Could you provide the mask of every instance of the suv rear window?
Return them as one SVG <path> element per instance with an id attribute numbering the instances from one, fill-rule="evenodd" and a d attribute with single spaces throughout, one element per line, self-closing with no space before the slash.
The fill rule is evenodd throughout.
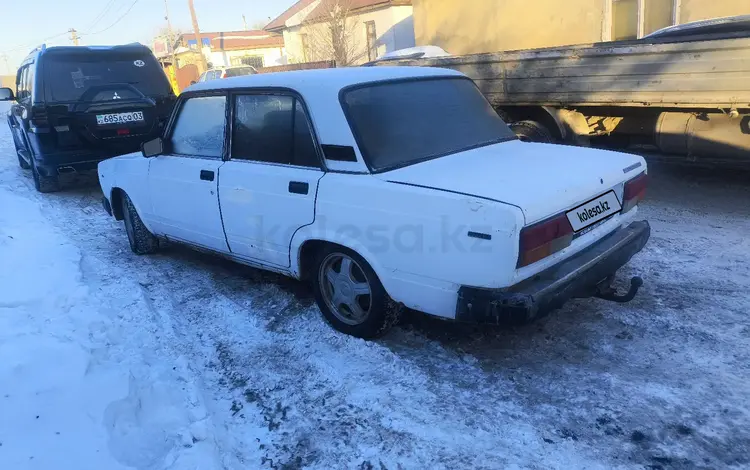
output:
<path id="1" fill-rule="evenodd" d="M 44 58 L 44 77 L 48 100 L 53 102 L 94 101 L 105 99 L 101 93 L 87 93 L 94 87 L 119 84 L 130 85 L 144 95 L 150 97 L 168 96 L 171 91 L 170 85 L 160 65 L 150 54 L 136 53 L 120 53 L 109 51 L 88 52 L 85 53 L 47 54 Z M 124 99 L 130 98 L 127 93 L 119 96 Z"/>
<path id="2" fill-rule="evenodd" d="M 385 171 L 460 152 L 517 138 L 498 115 L 474 83 L 467 78 L 426 78 L 415 80 L 386 82 L 357 86 L 344 92 L 342 102 L 361 151 L 369 167 L 374 171 Z"/>

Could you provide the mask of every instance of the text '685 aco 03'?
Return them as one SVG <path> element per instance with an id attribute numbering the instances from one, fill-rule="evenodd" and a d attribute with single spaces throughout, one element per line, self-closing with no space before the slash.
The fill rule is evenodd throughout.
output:
<path id="1" fill-rule="evenodd" d="M 632 300 L 642 282 L 633 277 L 628 293 L 617 293 L 611 286 L 616 272 L 644 247 L 650 235 L 649 223 L 638 219 L 638 205 L 646 193 L 647 167 L 642 157 L 593 149 L 520 142 L 471 80 L 458 72 L 436 68 L 378 67 L 337 69 L 253 75 L 196 84 L 181 94 L 162 137 L 144 143 L 141 153 L 119 156 L 98 164 L 106 211 L 124 222 L 132 250 L 138 254 L 154 253 L 164 239 L 217 253 L 234 261 L 311 282 L 322 314 L 336 330 L 370 339 L 388 331 L 404 307 L 451 320 L 496 323 L 529 321 L 556 309 L 572 298 L 595 297 L 618 302 Z"/>

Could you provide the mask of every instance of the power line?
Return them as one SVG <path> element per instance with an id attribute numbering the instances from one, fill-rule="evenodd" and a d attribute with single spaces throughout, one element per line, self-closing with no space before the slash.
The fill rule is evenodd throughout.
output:
<path id="1" fill-rule="evenodd" d="M 92 21 L 85 29 L 88 30 L 93 29 L 110 11 L 117 1 L 118 0 L 110 0 L 105 6 L 105 7 Z"/>
<path id="2" fill-rule="evenodd" d="M 102 33 L 110 29 L 116 25 L 130 13 L 130 12 L 138 2 L 140 0 L 134 0 L 133 2 L 123 14 L 113 23 L 107 27 L 101 30 L 94 32 L 84 34 L 86 35 L 94 35 Z"/>
<path id="3" fill-rule="evenodd" d="M 33 43 L 29 42 L 15 46 L 9 49 L 2 51 L 3 53 L 7 53 L 14 52 L 21 49 L 32 47 L 45 43 L 50 40 L 62 36 L 66 35 L 70 32 L 66 31 L 61 33 L 53 35 L 38 41 L 34 42 Z"/>

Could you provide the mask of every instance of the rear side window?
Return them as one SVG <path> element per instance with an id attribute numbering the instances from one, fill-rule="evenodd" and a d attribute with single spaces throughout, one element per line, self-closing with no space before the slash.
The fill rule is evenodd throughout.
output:
<path id="1" fill-rule="evenodd" d="M 222 158 L 225 138 L 226 116 L 226 96 L 209 96 L 188 99 L 181 107 L 171 138 L 171 152 L 175 154 Z"/>
<path id="2" fill-rule="evenodd" d="M 241 95 L 236 97 L 234 124 L 232 143 L 232 158 L 282 164 L 311 167 L 320 166 L 312 134 L 304 108 L 295 97 L 275 95 Z"/>
<path id="3" fill-rule="evenodd" d="M 62 53 L 49 53 L 44 56 L 44 79 L 48 100 L 58 102 L 89 101 L 104 101 L 114 99 L 138 98 L 141 94 L 148 97 L 168 96 L 171 92 L 171 88 L 163 70 L 157 61 L 149 54 L 106 51 L 87 51 L 83 53 L 78 52 Z M 116 91 L 118 98 L 113 98 Z"/>
<path id="4" fill-rule="evenodd" d="M 18 76 L 17 90 L 16 94 L 18 102 L 26 100 L 29 97 L 30 93 L 28 89 L 28 75 L 30 72 L 31 66 L 27 64 L 21 71 Z"/>

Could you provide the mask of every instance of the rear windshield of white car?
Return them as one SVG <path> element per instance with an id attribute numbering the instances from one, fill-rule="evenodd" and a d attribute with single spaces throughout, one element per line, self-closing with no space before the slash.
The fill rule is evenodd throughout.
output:
<path id="1" fill-rule="evenodd" d="M 53 102 L 94 101 L 109 101 L 117 94 L 117 99 L 139 98 L 143 96 L 154 98 L 167 96 L 171 91 L 171 87 L 161 66 L 151 54 L 104 51 L 92 51 L 49 54 L 45 55 L 44 70 L 47 101 Z"/>
<path id="2" fill-rule="evenodd" d="M 342 97 L 342 103 L 363 156 L 372 171 L 381 172 L 464 151 L 517 138 L 497 114 L 473 82 L 464 78 L 429 78 L 416 80 L 388 82 L 364 85 L 345 90 Z"/>

